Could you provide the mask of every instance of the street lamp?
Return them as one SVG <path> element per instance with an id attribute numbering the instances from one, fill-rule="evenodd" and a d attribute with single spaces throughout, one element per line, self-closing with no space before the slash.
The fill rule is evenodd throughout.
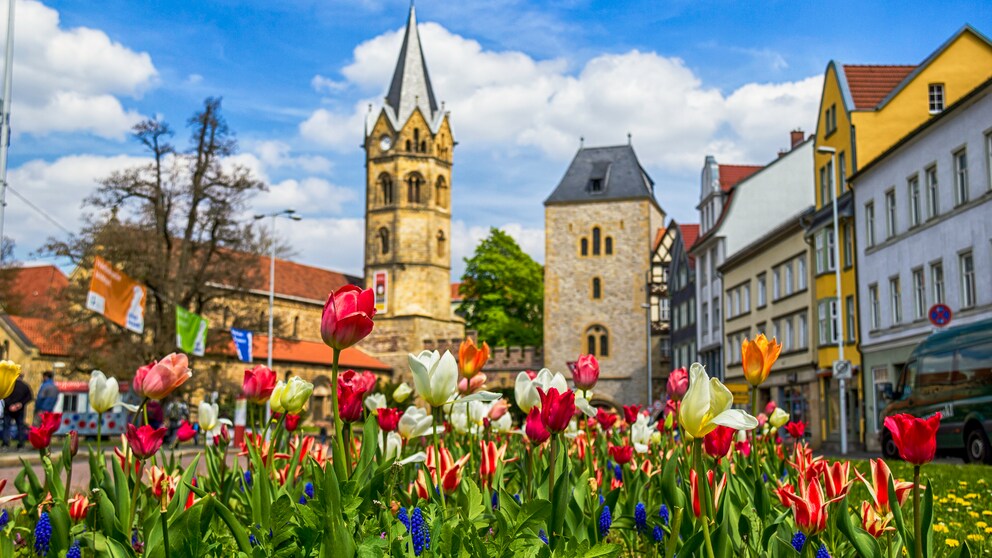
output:
<path id="1" fill-rule="evenodd" d="M 646 349 L 647 361 L 647 407 L 650 408 L 652 404 L 652 379 L 652 358 L 651 335 L 651 305 L 648 303 L 642 303 L 641 307 L 646 310 L 646 341 L 647 345 Z"/>
<path id="2" fill-rule="evenodd" d="M 834 331 L 837 337 L 838 361 L 844 362 L 844 352 L 843 333 L 841 327 L 843 323 L 842 317 L 844 310 L 841 301 L 840 238 L 839 231 L 837 194 L 837 186 L 835 182 L 835 175 L 839 177 L 839 170 L 836 165 L 836 149 L 828 146 L 818 146 L 817 151 L 824 154 L 830 154 L 831 166 L 833 171 L 830 175 L 834 238 L 835 277 L 836 283 L 836 299 L 837 311 L 835 315 Z M 846 378 L 842 376 L 838 378 L 839 394 L 841 455 L 846 455 L 847 451 L 846 385 Z"/>
<path id="3" fill-rule="evenodd" d="M 303 218 L 296 214 L 294 209 L 287 209 L 266 214 L 257 214 L 253 216 L 256 221 L 267 217 L 271 219 L 270 248 L 270 268 L 268 322 L 267 351 L 267 367 L 271 370 L 273 362 L 273 333 L 274 309 L 275 265 L 275 230 L 277 217 L 286 217 L 294 221 L 299 221 Z M 266 403 L 266 420 L 270 420 L 271 412 L 268 401 Z"/>

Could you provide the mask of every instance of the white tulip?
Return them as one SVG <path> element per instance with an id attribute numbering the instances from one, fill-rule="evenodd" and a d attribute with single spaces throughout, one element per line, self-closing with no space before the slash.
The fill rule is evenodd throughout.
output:
<path id="1" fill-rule="evenodd" d="M 789 422 L 790 418 L 789 414 L 779 407 L 776 407 L 768 419 L 768 423 L 773 427 L 777 428 L 782 426 Z"/>
<path id="2" fill-rule="evenodd" d="M 408 362 L 413 376 L 415 388 L 420 396 L 433 407 L 440 407 L 452 401 L 457 393 L 458 367 L 456 360 L 448 350 L 442 356 L 436 351 L 429 351 L 425 350 L 418 355 L 408 354 Z"/>
<path id="3" fill-rule="evenodd" d="M 412 388 L 408 384 L 404 382 L 397 386 L 394 391 L 392 396 L 394 401 L 397 403 L 401 403 L 405 401 L 412 393 Z"/>
<path id="4" fill-rule="evenodd" d="M 370 413 L 374 413 L 377 409 L 387 407 L 385 395 L 381 393 L 375 393 L 365 397 L 364 404 Z"/>
<path id="5" fill-rule="evenodd" d="M 397 429 L 401 436 L 407 440 L 431 435 L 432 431 L 433 418 L 422 408 L 414 406 L 409 406 L 405 411 L 399 421 Z M 443 432 L 443 427 L 438 429 L 439 433 Z"/>
<path id="6" fill-rule="evenodd" d="M 215 403 L 211 404 L 204 401 L 199 404 L 198 411 L 198 421 L 202 432 L 209 434 L 214 430 L 219 428 L 219 406 Z"/>
<path id="7" fill-rule="evenodd" d="M 544 367 L 532 381 L 526 372 L 520 372 L 517 377 L 514 389 L 517 404 L 524 413 L 529 413 L 532 408 L 540 406 L 540 398 L 537 388 L 547 391 L 554 386 L 561 394 L 568 390 L 566 378 L 561 373 L 553 373 Z"/>
<path id="8" fill-rule="evenodd" d="M 647 453 L 652 436 L 657 430 L 649 423 L 649 417 L 644 414 L 639 414 L 635 422 L 630 427 L 631 442 L 636 452 L 640 454 Z"/>
<path id="9" fill-rule="evenodd" d="M 721 425 L 740 430 L 751 430 L 757 427 L 758 423 L 756 418 L 741 410 L 732 408 L 733 400 L 732 394 L 726 386 L 716 378 L 710 378 L 701 364 L 693 363 L 689 370 L 690 384 L 681 404 L 679 414 L 679 423 L 687 436 L 694 439 L 701 439 Z"/>
<path id="10" fill-rule="evenodd" d="M 509 411 L 496 420 L 491 422 L 491 427 L 494 432 L 502 433 L 506 433 L 511 431 L 512 427 L 512 419 Z"/>
<path id="11" fill-rule="evenodd" d="M 105 374 L 99 370 L 94 370 L 89 381 L 89 402 L 91 407 L 98 413 L 103 413 L 113 408 L 119 402 L 119 385 L 116 378 L 107 378 Z"/>
<path id="12" fill-rule="evenodd" d="M 384 437 L 385 443 L 383 445 L 383 437 L 379 437 L 379 447 L 385 461 L 398 459 L 400 457 L 402 446 L 402 438 L 397 432 L 390 432 Z"/>

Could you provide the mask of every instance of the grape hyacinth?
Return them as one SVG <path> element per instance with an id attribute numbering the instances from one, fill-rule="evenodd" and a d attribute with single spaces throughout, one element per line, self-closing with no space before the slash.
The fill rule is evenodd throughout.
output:
<path id="1" fill-rule="evenodd" d="M 815 555 L 815 558 L 831 558 L 829 553 L 825 545 L 821 544 Z"/>
<path id="2" fill-rule="evenodd" d="M 34 547 L 35 553 L 39 556 L 44 557 L 48 554 L 50 547 L 50 541 L 52 534 L 52 528 L 49 513 L 46 511 L 41 513 L 39 520 L 35 528 L 34 536 L 35 538 Z"/>
<path id="3" fill-rule="evenodd" d="M 10 521 L 10 517 L 6 509 L 0 511 L 0 531 L 4 530 Z"/>
<path id="4" fill-rule="evenodd" d="M 806 542 L 807 538 L 805 534 L 801 532 L 796 532 L 792 539 L 791 543 L 793 547 L 797 552 L 802 553 L 802 551 Z"/>
<path id="5" fill-rule="evenodd" d="M 243 475 L 243 481 L 242 492 L 246 489 L 251 489 L 253 482 L 251 471 L 246 470 Z"/>
<path id="6" fill-rule="evenodd" d="M 314 495 L 314 487 L 312 482 L 307 482 L 304 488 L 304 492 L 300 497 L 299 503 L 305 505 L 307 501 L 313 499 Z"/>
<path id="7" fill-rule="evenodd" d="M 670 516 L 668 508 L 665 504 L 661 504 L 659 511 L 659 516 L 667 527 L 668 523 L 669 525 Z"/>
<path id="8" fill-rule="evenodd" d="M 491 498 L 491 507 L 494 511 L 499 509 L 499 499 L 498 492 L 494 491 Z"/>
<path id="9" fill-rule="evenodd" d="M 549 541 L 546 533 L 544 529 L 540 529 L 538 535 L 539 537 L 545 545 L 549 545 Z"/>
<path id="10" fill-rule="evenodd" d="M 406 507 L 401 507 L 397 515 L 397 518 L 406 528 L 408 534 L 410 531 L 410 521 Z"/>
<path id="11" fill-rule="evenodd" d="M 415 556 L 420 556 L 424 550 L 430 548 L 430 533 L 422 514 L 422 510 L 417 506 L 414 510 L 410 519 L 410 529 L 412 536 Z"/>
<path id="12" fill-rule="evenodd" d="M 642 532 L 646 531 L 647 527 L 647 517 L 646 510 L 645 506 L 643 502 L 639 502 L 635 507 L 634 515 L 635 521 L 635 525 L 638 531 Z"/>
<path id="13" fill-rule="evenodd" d="M 66 558 L 81 558 L 81 550 L 80 545 L 78 540 L 75 540 L 70 548 L 66 554 Z"/>
<path id="14" fill-rule="evenodd" d="M 622 466 L 618 464 L 613 467 L 614 476 L 617 481 L 623 481 L 623 473 Z"/>
<path id="15" fill-rule="evenodd" d="M 611 511 L 608 505 L 604 506 L 599 519 L 599 524 L 598 524 L 600 536 L 605 538 L 608 534 L 612 523 L 612 518 Z"/>
<path id="16" fill-rule="evenodd" d="M 664 532 L 661 527 L 656 525 L 653 530 L 653 538 L 656 543 L 662 543 L 664 536 Z"/>

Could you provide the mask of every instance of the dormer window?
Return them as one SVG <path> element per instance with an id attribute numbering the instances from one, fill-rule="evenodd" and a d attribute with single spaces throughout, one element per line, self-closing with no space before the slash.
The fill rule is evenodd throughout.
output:
<path id="1" fill-rule="evenodd" d="M 603 182 L 602 178 L 592 178 L 590 182 L 589 188 L 591 193 L 598 193 L 602 192 Z"/>
<path id="2" fill-rule="evenodd" d="M 944 110 L 944 84 L 929 84 L 928 89 L 928 96 L 929 112 L 933 114 L 941 112 Z"/>

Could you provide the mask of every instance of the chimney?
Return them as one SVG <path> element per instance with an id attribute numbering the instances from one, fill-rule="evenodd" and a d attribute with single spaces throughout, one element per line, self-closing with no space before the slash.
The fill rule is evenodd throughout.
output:
<path id="1" fill-rule="evenodd" d="M 793 149 L 805 140 L 805 136 L 804 132 L 800 129 L 796 129 L 790 132 L 791 149 Z"/>

